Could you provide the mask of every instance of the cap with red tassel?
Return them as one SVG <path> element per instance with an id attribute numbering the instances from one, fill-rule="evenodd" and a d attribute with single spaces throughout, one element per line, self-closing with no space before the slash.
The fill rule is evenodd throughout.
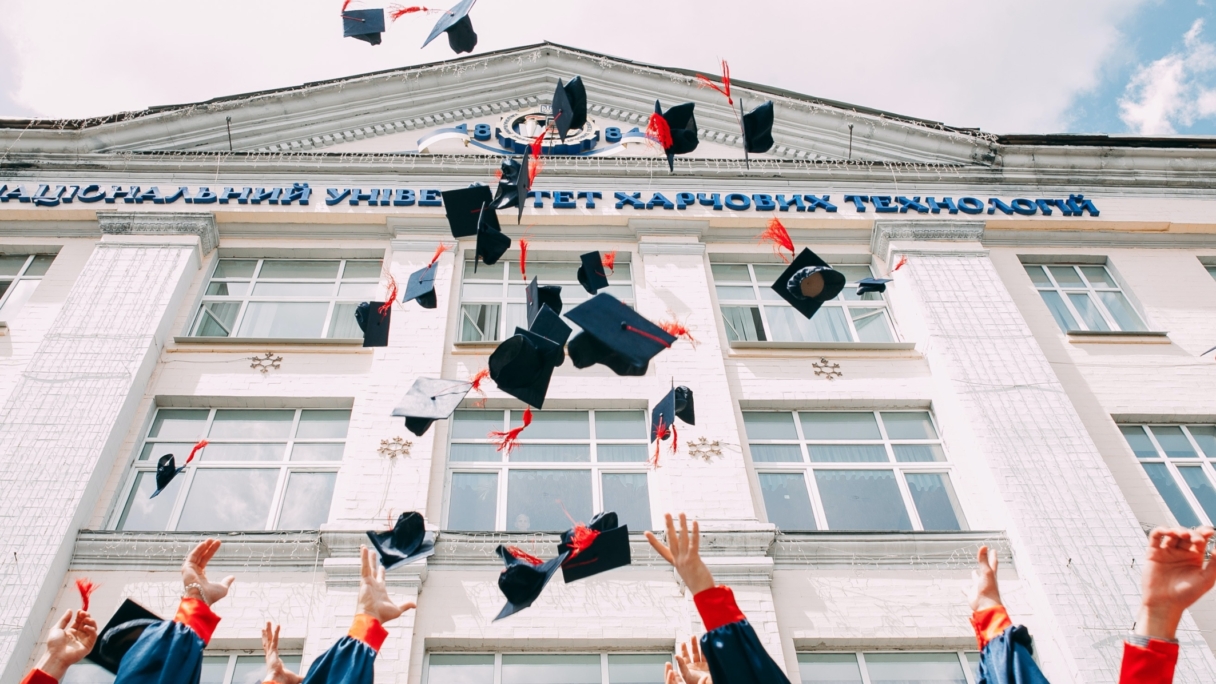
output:
<path id="1" fill-rule="evenodd" d="M 789 259 L 779 251 L 782 249 L 788 250 L 792 256 L 795 252 L 794 244 L 787 230 L 778 218 L 771 218 L 765 231 L 758 236 L 760 242 L 768 242 L 772 243 L 774 247 L 774 251 L 784 262 L 789 263 Z"/>
<path id="2" fill-rule="evenodd" d="M 729 65 L 726 60 L 722 60 L 723 75 L 722 80 L 724 85 L 720 86 L 702 74 L 696 74 L 696 78 L 700 86 L 710 88 L 724 95 L 730 105 L 734 104 L 731 92 L 731 85 Z"/>
<path id="3" fill-rule="evenodd" d="M 76 581 L 76 586 L 82 601 L 82 611 L 87 612 L 89 609 L 91 595 L 98 587 L 87 578 L 78 578 Z"/>
<path id="4" fill-rule="evenodd" d="M 533 419 L 530 407 L 524 409 L 523 418 L 523 425 L 506 431 L 493 431 L 489 433 L 489 437 L 495 441 L 497 450 L 501 452 L 505 451 L 509 455 L 512 450 L 518 446 L 518 440 L 520 435 L 531 423 Z"/>
<path id="5" fill-rule="evenodd" d="M 570 554 L 562 565 L 564 580 L 568 583 L 630 564 L 631 560 L 628 527 L 619 524 L 617 514 L 610 511 L 594 516 L 588 525 L 578 524 L 564 533 L 557 552 Z"/>
<path id="6" fill-rule="evenodd" d="M 892 272 L 898 271 L 909 262 L 906 255 L 901 255 L 900 259 L 895 267 Z"/>
<path id="7" fill-rule="evenodd" d="M 429 8 L 421 6 L 416 6 L 404 7 L 400 5 L 390 5 L 390 9 L 389 16 L 393 22 L 404 16 L 415 13 L 428 13 L 441 11 L 443 10 L 432 10 Z"/>
<path id="8" fill-rule="evenodd" d="M 687 339 L 695 351 L 697 342 L 685 325 L 673 316 L 673 320 L 658 322 L 657 325 L 670 335 L 674 337 Z"/>
<path id="9" fill-rule="evenodd" d="M 519 264 L 522 280 L 527 281 L 526 267 L 527 257 L 527 253 L 529 245 L 528 241 L 522 238 L 519 241 L 520 255 Z"/>

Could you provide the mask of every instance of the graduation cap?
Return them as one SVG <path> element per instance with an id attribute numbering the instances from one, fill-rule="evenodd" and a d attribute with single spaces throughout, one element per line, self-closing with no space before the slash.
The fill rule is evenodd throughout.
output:
<path id="1" fill-rule="evenodd" d="M 478 37 L 473 28 L 469 13 L 477 0 L 463 0 L 443 14 L 422 46 L 424 48 L 442 33 L 447 32 L 450 48 L 458 54 L 472 51 L 477 45 Z"/>
<path id="2" fill-rule="evenodd" d="M 568 352 L 576 368 L 585 368 L 596 363 L 606 365 L 618 375 L 627 376 L 645 375 L 650 359 L 673 344 L 677 338 L 643 317 L 631 308 L 607 293 L 601 293 L 569 311 L 565 316 L 584 329 L 569 342 Z"/>
<path id="3" fill-rule="evenodd" d="M 685 386 L 681 386 L 672 389 L 663 399 L 659 400 L 652 411 L 651 422 L 650 441 L 662 441 L 674 435 L 672 428 L 677 417 L 684 422 L 690 425 L 695 425 L 695 414 L 693 404 L 693 394 L 691 389 Z"/>
<path id="4" fill-rule="evenodd" d="M 494 264 L 511 248 L 512 240 L 496 227 L 491 227 L 486 221 L 478 228 L 474 260 L 474 269 L 475 273 L 478 258 L 489 266 Z M 492 213 L 494 209 L 487 207 L 486 214 Z M 493 223 L 497 224 L 496 218 Z"/>
<path id="5" fill-rule="evenodd" d="M 413 273 L 409 277 L 402 303 L 416 300 L 424 309 L 436 309 L 437 303 L 434 281 L 437 274 L 439 257 L 447 248 L 441 242 L 428 266 Z"/>
<path id="6" fill-rule="evenodd" d="M 364 9 L 360 10 L 343 10 L 342 15 L 344 37 L 352 37 L 366 42 L 374 46 L 381 44 L 381 35 L 385 30 L 385 17 L 383 9 Z"/>
<path id="7" fill-rule="evenodd" d="M 805 247 L 786 269 L 772 286 L 775 291 L 808 319 L 818 311 L 822 304 L 835 298 L 844 287 L 846 280 L 844 275 L 834 270 L 824 261 L 810 250 Z"/>
<path id="8" fill-rule="evenodd" d="M 361 302 L 355 310 L 356 321 L 364 335 L 362 347 L 387 347 L 391 316 L 391 303 L 395 297 L 386 302 Z"/>
<path id="9" fill-rule="evenodd" d="M 577 280 L 589 294 L 595 295 L 599 290 L 609 288 L 609 283 L 605 271 L 609 270 L 603 262 L 602 254 L 598 251 L 580 255 L 582 264 L 577 272 Z"/>
<path id="10" fill-rule="evenodd" d="M 121 660 L 134 645 L 145 629 L 164 620 L 130 599 L 126 599 L 99 633 L 93 648 L 86 658 L 113 674 L 117 674 Z"/>
<path id="11" fill-rule="evenodd" d="M 405 427 L 417 436 L 422 436 L 435 420 L 447 420 L 472 388 L 472 384 L 468 382 L 418 377 L 394 410 L 391 415 L 405 418 Z"/>
<path id="12" fill-rule="evenodd" d="M 680 154 L 688 154 L 698 147 L 697 128 L 694 116 L 695 103 L 687 103 L 675 106 L 663 113 L 660 102 L 656 100 L 655 113 L 651 116 L 647 130 L 647 134 L 664 148 L 669 164 L 669 169 L 674 172 L 674 156 Z"/>
<path id="13" fill-rule="evenodd" d="M 194 458 L 197 452 L 209 444 L 207 440 L 202 440 L 195 444 L 187 458 L 180 468 L 176 467 L 174 454 L 164 454 L 158 461 L 156 475 L 156 489 L 149 498 L 154 498 L 160 494 L 177 475 L 184 471 L 186 467 Z"/>
<path id="14" fill-rule="evenodd" d="M 434 534 L 425 530 L 423 515 L 413 511 L 400 514 L 392 530 L 379 532 L 367 531 L 367 535 L 380 557 L 381 564 L 388 570 L 433 555 L 435 551 L 435 539 Z"/>
<path id="15" fill-rule="evenodd" d="M 523 158 L 523 163 L 514 159 L 508 159 L 502 163 L 501 176 L 492 201 L 492 206 L 497 210 L 514 207 L 518 209 L 517 221 L 521 222 L 523 209 L 531 187 L 531 175 L 525 171 L 530 161 L 530 148 L 526 148 Z"/>
<path id="16" fill-rule="evenodd" d="M 587 122 L 587 100 L 586 91 L 580 77 L 576 77 L 564 86 L 559 78 L 552 103 L 553 125 L 563 143 L 569 131 L 573 129 L 581 129 Z"/>
<path id="17" fill-rule="evenodd" d="M 514 614 L 530 606 L 540 595 L 545 587 L 557 570 L 567 558 L 568 553 L 562 553 L 547 562 L 526 553 L 515 547 L 505 547 L 501 545 L 495 550 L 503 560 L 506 567 L 498 579 L 498 586 L 508 601 L 494 620 L 499 620 Z"/>
<path id="18" fill-rule="evenodd" d="M 749 153 L 763 153 L 769 151 L 774 145 L 772 130 L 774 122 L 774 105 L 772 101 L 768 101 L 742 116 L 742 122 L 745 151 Z"/>
<path id="19" fill-rule="evenodd" d="M 485 225 L 497 230 L 501 230 L 494 208 L 494 198 L 487 185 L 475 184 L 466 188 L 441 192 L 446 215 L 453 237 L 458 238 L 477 235 L 480 226 Z"/>
<path id="20" fill-rule="evenodd" d="M 595 516 L 587 526 L 577 525 L 563 534 L 557 551 L 562 554 L 569 553 L 568 558 L 562 564 L 563 580 L 568 583 L 631 564 L 631 556 L 627 526 L 619 525 L 617 514 L 613 512 L 605 512 Z"/>
<path id="21" fill-rule="evenodd" d="M 563 306 L 561 299 L 561 286 L 552 285 L 548 286 L 540 286 L 535 276 L 526 288 L 527 310 L 527 317 L 530 328 L 543 306 L 548 306 L 556 315 L 561 313 Z"/>
<path id="22" fill-rule="evenodd" d="M 886 283 L 892 282 L 892 279 L 876 278 L 866 278 L 859 281 L 856 293 L 859 296 L 873 292 L 881 293 L 886 291 Z"/>
<path id="23" fill-rule="evenodd" d="M 542 409 L 553 371 L 565 359 L 562 344 L 530 330 L 516 328 L 513 336 L 499 344 L 488 360 L 490 376 L 501 390 L 531 406 Z"/>

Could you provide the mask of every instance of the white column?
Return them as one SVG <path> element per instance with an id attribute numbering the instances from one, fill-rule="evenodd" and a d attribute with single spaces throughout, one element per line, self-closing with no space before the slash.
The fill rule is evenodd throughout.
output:
<path id="1" fill-rule="evenodd" d="M 18 681 L 64 577 L 79 526 L 93 508 L 157 360 L 182 297 L 205 255 L 217 246 L 218 236 L 212 214 L 195 213 L 131 214 L 99 214 L 102 237 L 69 294 L 50 331 L 45 336 L 0 411 L 0 550 L 0 681 Z"/>

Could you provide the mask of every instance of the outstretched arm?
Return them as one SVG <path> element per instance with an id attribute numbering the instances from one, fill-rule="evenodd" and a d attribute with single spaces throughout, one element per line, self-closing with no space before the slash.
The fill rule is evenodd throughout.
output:
<path id="1" fill-rule="evenodd" d="M 987 643 L 998 636 L 1012 625 L 999 593 L 998 576 L 999 561 L 997 553 L 982 545 L 977 554 L 977 568 L 972 571 L 972 586 L 969 596 L 969 602 L 972 612 L 972 624 L 976 634 L 979 649 L 983 650 Z"/>
<path id="2" fill-rule="evenodd" d="M 24 682 L 33 684 L 42 682 L 62 680 L 69 667 L 83 659 L 92 649 L 98 634 L 97 624 L 87 612 L 79 611 L 74 614 L 69 609 L 60 619 L 50 632 L 47 641 L 47 651 L 41 659 L 36 669 L 27 675 Z"/>
<path id="3" fill-rule="evenodd" d="M 184 624 L 192 630 L 207 644 L 221 619 L 209 608 L 215 603 L 226 597 L 235 579 L 230 575 L 217 582 L 209 581 L 206 572 L 206 567 L 221 546 L 221 542 L 214 539 L 208 539 L 195 546 L 184 561 L 181 570 L 183 585 L 183 597 L 174 621 Z"/>

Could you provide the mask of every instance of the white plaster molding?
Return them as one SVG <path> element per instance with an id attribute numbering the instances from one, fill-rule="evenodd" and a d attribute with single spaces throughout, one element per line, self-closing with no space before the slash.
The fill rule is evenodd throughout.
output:
<path id="1" fill-rule="evenodd" d="M 1002 564 L 1013 567 L 1013 559 L 1009 543 L 1003 532 L 885 532 L 879 533 L 823 532 L 800 534 L 785 533 L 778 536 L 772 550 L 772 556 L 777 566 L 782 568 L 831 566 L 874 567 L 899 566 L 972 568 L 979 547 L 984 544 L 997 551 Z"/>
<path id="2" fill-rule="evenodd" d="M 639 253 L 643 255 L 690 255 L 699 256 L 704 254 L 706 250 L 706 246 L 702 243 L 675 243 L 643 242 L 639 244 Z"/>
<path id="3" fill-rule="evenodd" d="M 937 222 L 913 221 L 891 221 L 879 220 L 875 222 L 871 240 L 871 252 L 881 259 L 887 259 L 890 243 L 894 241 L 939 242 L 979 242 L 983 239 L 985 225 L 983 221 L 954 220 Z"/>
<path id="4" fill-rule="evenodd" d="M 108 236 L 192 235 L 199 238 L 201 254 L 205 257 L 219 245 L 219 239 L 214 214 L 207 212 L 98 212 L 97 218 L 102 234 Z"/>

